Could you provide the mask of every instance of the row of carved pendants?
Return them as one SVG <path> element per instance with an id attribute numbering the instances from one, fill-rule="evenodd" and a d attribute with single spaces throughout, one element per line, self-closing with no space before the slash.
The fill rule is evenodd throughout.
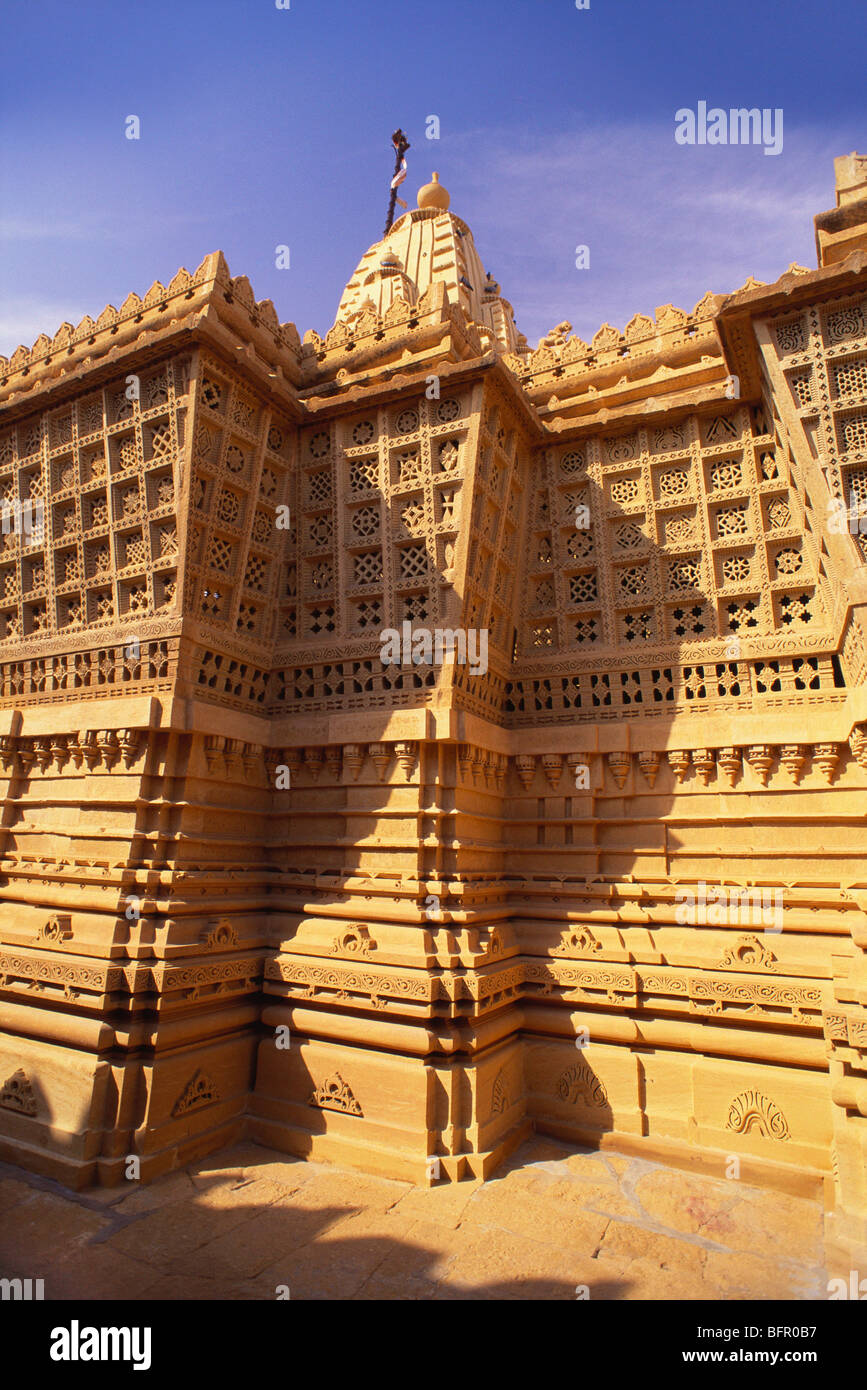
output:
<path id="1" fill-rule="evenodd" d="M 777 760 L 797 786 L 809 759 L 828 785 L 832 783 L 845 746 L 837 742 L 807 744 L 766 744 L 660 752 L 613 750 L 604 755 L 610 774 L 619 788 L 624 788 L 635 758 L 647 785 L 652 788 L 665 758 L 680 785 L 692 768 L 706 787 L 717 772 L 733 787 L 747 763 L 764 787 Z M 26 776 L 35 765 L 43 773 L 53 765 L 62 771 L 70 761 L 74 767 L 111 769 L 121 760 L 129 769 L 141 753 L 146 737 L 144 730 L 124 729 L 85 732 L 28 739 L 0 734 L 0 766 Z M 410 782 L 418 762 L 418 743 L 405 741 L 264 750 L 265 763 L 271 782 L 281 765 L 297 776 L 303 767 L 315 783 L 325 769 L 336 781 L 346 772 L 356 781 L 368 757 L 382 783 L 394 757 Z M 592 753 L 515 754 L 513 761 L 517 777 L 526 791 L 530 787 L 539 765 L 551 790 L 559 787 L 566 766 L 577 788 L 590 790 L 589 776 L 581 782 L 581 769 L 588 771 Z M 462 777 L 502 791 L 510 759 L 508 755 L 465 744 L 458 745 L 458 763 Z M 205 738 L 204 753 L 210 773 L 222 765 L 229 774 L 242 767 L 247 775 L 254 775 L 261 753 L 254 745 L 213 734 Z M 854 728 L 848 741 L 854 759 L 867 772 L 867 725 Z"/>
<path id="2" fill-rule="evenodd" d="M 718 772 L 730 787 L 736 785 L 745 761 L 765 787 L 776 761 L 797 785 L 809 760 L 828 785 L 832 782 L 846 745 L 834 742 L 811 744 L 764 744 L 668 751 L 610 751 L 603 757 L 618 788 L 624 788 L 635 758 L 648 787 L 654 787 L 661 764 L 667 760 L 678 783 L 683 783 L 692 767 L 705 787 Z M 286 749 L 266 749 L 263 757 L 272 783 L 281 767 L 289 769 L 290 781 L 303 769 L 317 783 L 324 769 L 336 782 L 347 774 L 356 781 L 368 757 L 382 783 L 394 758 L 410 782 L 418 762 L 418 745 L 414 740 Z M 458 764 L 463 781 L 503 791 L 510 760 L 523 789 L 529 790 L 539 766 L 551 791 L 559 788 L 565 767 L 578 789 L 590 790 L 589 761 L 597 755 L 585 752 L 510 755 L 463 743 L 457 749 Z M 220 756 L 229 770 L 237 758 L 252 766 L 256 754 L 250 745 L 212 735 L 206 740 L 205 753 L 211 771 Z M 848 743 L 856 760 L 867 772 L 867 735 L 863 726 L 854 728 Z"/>
<path id="3" fill-rule="evenodd" d="M 691 767 L 695 770 L 703 785 L 707 786 L 718 771 L 730 787 L 736 784 L 746 762 L 758 778 L 762 786 L 766 786 L 776 760 L 785 769 L 794 784 L 799 783 L 809 759 L 828 785 L 832 783 L 845 746 L 836 742 L 812 744 L 758 744 L 741 747 L 703 748 L 670 751 L 666 754 L 655 751 L 642 751 L 635 754 L 625 750 L 610 751 L 604 756 L 610 773 L 619 788 L 625 787 L 635 757 L 646 784 L 652 788 L 664 759 L 669 763 L 678 784 L 684 783 Z M 539 762 L 548 785 L 554 790 L 559 786 L 565 763 L 579 788 L 589 790 L 589 777 L 583 785 L 580 780 L 580 770 L 588 767 L 592 754 L 582 752 L 567 754 L 519 754 L 514 759 L 516 773 L 523 787 L 529 790 Z M 848 742 L 853 755 L 861 767 L 867 772 L 867 735 L 862 727 L 854 730 Z"/>
<path id="4" fill-rule="evenodd" d="M 86 765 L 90 771 L 101 765 L 110 771 L 122 757 L 125 768 L 130 768 L 144 746 L 145 734 L 143 730 L 123 729 L 119 730 L 91 730 L 65 735 L 53 735 L 40 738 L 17 738 L 11 735 L 0 735 L 0 764 L 6 772 L 15 771 L 26 777 L 34 766 L 44 773 L 53 765 L 61 772 L 70 762 L 76 769 Z"/>
<path id="5" fill-rule="evenodd" d="M 265 750 L 265 761 L 270 780 L 274 780 L 277 770 L 281 765 L 288 768 L 291 776 L 296 776 L 303 766 L 314 781 L 318 781 L 324 768 L 338 781 L 344 769 L 351 775 L 353 781 L 357 780 L 365 761 L 368 756 L 377 772 L 379 782 L 383 782 L 393 756 L 404 772 L 407 782 L 411 779 L 418 760 L 418 744 L 413 741 L 401 741 L 394 743 L 378 742 L 363 744 L 332 745 L 324 748 L 316 747 Z"/>
<path id="6" fill-rule="evenodd" d="M 726 747 L 715 750 L 698 748 L 690 754 L 680 751 L 669 752 L 668 759 L 679 784 L 685 780 L 690 764 L 694 767 L 703 784 L 707 787 L 717 769 L 729 786 L 734 786 L 743 770 L 745 760 L 763 786 L 767 785 L 776 759 L 795 785 L 799 785 L 808 757 L 827 785 L 832 784 L 842 753 L 842 746 L 834 742 L 809 745 L 788 744 L 782 745 L 759 744 L 743 747 Z"/>

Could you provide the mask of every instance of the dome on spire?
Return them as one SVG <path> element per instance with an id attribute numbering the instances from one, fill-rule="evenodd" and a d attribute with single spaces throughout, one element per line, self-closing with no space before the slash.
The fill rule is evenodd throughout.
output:
<path id="1" fill-rule="evenodd" d="M 450 196 L 448 192 L 439 182 L 439 173 L 434 172 L 430 183 L 420 187 L 417 197 L 418 208 L 423 209 L 431 208 L 443 211 L 448 211 L 450 204 Z"/>

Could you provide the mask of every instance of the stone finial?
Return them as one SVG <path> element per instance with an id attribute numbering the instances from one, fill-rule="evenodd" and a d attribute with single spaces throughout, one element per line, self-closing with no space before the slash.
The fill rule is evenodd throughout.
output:
<path id="1" fill-rule="evenodd" d="M 702 748 L 693 750 L 692 761 L 704 786 L 708 785 L 715 769 L 715 759 L 713 750 Z"/>
<path id="2" fill-rule="evenodd" d="M 98 755 L 101 753 L 104 766 L 110 771 L 115 765 L 120 757 L 120 747 L 116 730 L 103 730 L 97 732 L 96 738 Z"/>
<path id="3" fill-rule="evenodd" d="M 321 773 L 324 761 L 324 750 L 320 748 L 307 747 L 305 754 L 305 763 L 308 768 L 313 781 L 317 783 Z"/>
<path id="4" fill-rule="evenodd" d="M 742 757 L 740 749 L 732 746 L 728 746 L 717 750 L 717 763 L 729 787 L 733 788 L 742 770 Z"/>
<path id="5" fill-rule="evenodd" d="M 283 761 L 289 769 L 291 778 L 296 778 L 304 762 L 303 754 L 303 750 L 297 747 L 283 750 Z"/>
<path id="6" fill-rule="evenodd" d="M 588 785 L 582 790 L 590 790 L 589 783 L 589 762 L 590 754 L 583 752 L 570 752 L 567 756 L 566 760 L 574 786 L 577 790 L 579 789 L 578 778 L 578 769 L 586 769 Z"/>
<path id="7" fill-rule="evenodd" d="M 651 789 L 654 787 L 659 767 L 660 760 L 659 753 L 655 751 L 638 752 L 638 764 L 645 779 Z"/>
<path id="8" fill-rule="evenodd" d="M 15 741 L 13 737 L 9 735 L 0 735 L 0 762 L 4 771 L 8 771 L 14 766 L 15 752 Z"/>
<path id="9" fill-rule="evenodd" d="M 69 755 L 67 737 L 62 735 L 53 735 L 50 741 L 52 758 L 56 763 L 58 770 L 62 771 L 69 759 Z"/>
<path id="10" fill-rule="evenodd" d="M 483 775 L 486 761 L 486 751 L 479 747 L 475 747 L 473 751 L 473 756 L 472 775 L 473 785 L 477 785 L 479 776 Z"/>
<path id="11" fill-rule="evenodd" d="M 361 745 L 351 744 L 343 745 L 343 762 L 345 767 L 349 770 L 353 781 L 357 781 L 362 766 L 364 761 L 364 751 Z"/>
<path id="12" fill-rule="evenodd" d="M 125 768 L 130 769 L 137 758 L 142 741 L 142 736 L 140 731 L 133 729 L 122 729 L 119 734 L 119 745 Z"/>
<path id="13" fill-rule="evenodd" d="M 33 747 L 25 743 L 21 743 L 17 750 L 18 761 L 23 775 L 27 776 L 35 761 L 36 755 Z"/>
<path id="14" fill-rule="evenodd" d="M 852 753 L 861 768 L 867 771 L 867 725 L 854 726 L 849 739 L 849 745 Z"/>
<path id="15" fill-rule="evenodd" d="M 689 753 L 684 750 L 671 750 L 668 754 L 668 761 L 674 773 L 676 779 L 678 783 L 682 783 L 686 776 L 690 763 Z"/>
<path id="16" fill-rule="evenodd" d="M 256 772 L 258 765 L 258 760 L 255 745 L 246 742 L 243 747 L 242 758 L 245 776 L 249 779 L 255 777 Z"/>
<path id="17" fill-rule="evenodd" d="M 629 773 L 631 762 L 631 754 L 626 751 L 611 751 L 606 755 L 609 769 L 619 789 L 623 790 Z"/>
<path id="18" fill-rule="evenodd" d="M 406 782 L 410 781 L 417 762 L 418 751 L 417 743 L 410 741 L 395 743 L 395 752 L 398 763 L 404 773 Z"/>
<path id="19" fill-rule="evenodd" d="M 204 754 L 209 774 L 213 772 L 220 761 L 225 743 L 225 737 L 218 735 L 207 735 L 204 741 Z"/>
<path id="20" fill-rule="evenodd" d="M 746 757 L 748 763 L 758 778 L 762 786 L 767 786 L 774 759 L 772 747 L 765 745 L 750 745 L 746 751 Z"/>
<path id="21" fill-rule="evenodd" d="M 796 785 L 799 783 L 806 758 L 806 749 L 799 745 L 783 745 L 780 751 L 780 762 Z"/>
<path id="22" fill-rule="evenodd" d="M 495 785 L 495 771 L 497 755 L 490 750 L 486 750 L 484 765 L 484 774 L 485 786 L 489 788 Z"/>
<path id="23" fill-rule="evenodd" d="M 439 211 L 448 211 L 450 204 L 450 196 L 448 192 L 439 182 L 439 172 L 433 172 L 431 182 L 421 187 L 417 196 L 417 201 L 419 209 L 435 209 Z"/>
<path id="24" fill-rule="evenodd" d="M 390 759 L 390 751 L 388 745 L 382 742 L 368 744 L 368 753 L 376 769 L 379 781 L 383 782 Z"/>
<path id="25" fill-rule="evenodd" d="M 554 753 L 542 754 L 542 765 L 544 774 L 549 786 L 552 790 L 556 790 L 561 778 L 563 761 L 562 755 Z"/>
<path id="26" fill-rule="evenodd" d="M 515 758 L 515 768 L 519 779 L 524 789 L 528 790 L 533 779 L 536 762 L 536 757 L 532 754 L 518 754 Z"/>
<path id="27" fill-rule="evenodd" d="M 840 751 L 836 743 L 814 744 L 813 751 L 813 763 L 822 776 L 828 786 L 833 782 L 834 776 L 840 757 Z"/>
<path id="28" fill-rule="evenodd" d="M 496 773 L 496 786 L 498 791 L 502 791 L 506 774 L 508 769 L 508 754 L 497 754 Z"/>
<path id="29" fill-rule="evenodd" d="M 45 772 L 51 763 L 52 758 L 51 743 L 49 738 L 35 740 L 34 747 L 36 762 L 41 772 Z"/>

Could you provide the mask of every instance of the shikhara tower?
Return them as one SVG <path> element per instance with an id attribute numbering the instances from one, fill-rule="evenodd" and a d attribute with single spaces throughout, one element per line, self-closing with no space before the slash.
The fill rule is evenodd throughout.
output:
<path id="1" fill-rule="evenodd" d="M 838 1224 L 853 1242 L 867 1238 L 867 879 L 864 820 L 867 779 L 867 547 L 855 505 L 867 502 L 867 159 L 837 160 L 837 208 L 816 218 L 819 269 L 790 268 L 778 282 L 704 297 L 690 314 L 668 306 L 581 343 L 564 323 L 531 351 L 438 180 L 362 259 L 327 336 L 299 335 L 214 253 L 198 267 L 0 361 L 0 497 L 45 502 L 47 536 L 9 534 L 0 553 L 3 811 L 0 874 L 0 1156 L 79 1185 L 120 1180 L 127 1155 L 139 1155 L 144 1179 L 245 1132 L 273 1146 L 423 1182 L 489 1173 L 530 1128 L 718 1171 L 737 1154 L 745 1178 L 810 1193 L 824 1184 Z M 489 666 L 382 666 L 379 634 L 408 622 L 417 627 L 488 631 Z M 782 932 L 739 920 L 699 927 L 675 920 L 676 893 L 701 883 L 782 892 Z"/>

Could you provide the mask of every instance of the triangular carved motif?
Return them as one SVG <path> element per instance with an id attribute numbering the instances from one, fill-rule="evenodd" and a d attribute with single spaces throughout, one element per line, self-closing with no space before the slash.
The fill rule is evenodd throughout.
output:
<path id="1" fill-rule="evenodd" d="M 12 1076 L 7 1079 L 0 1090 L 0 1107 L 19 1112 L 26 1115 L 33 1116 L 37 1115 L 37 1100 L 30 1081 L 22 1069 L 18 1069 Z"/>
<path id="2" fill-rule="evenodd" d="M 61 914 L 53 914 L 38 930 L 36 939 L 47 944 L 59 944 L 72 936 L 71 921 L 71 915 Z"/>
<path id="3" fill-rule="evenodd" d="M 200 938 L 203 946 L 209 950 L 229 949 L 238 945 L 237 931 L 228 919 L 223 918 L 212 923 L 202 934 Z"/>
<path id="4" fill-rule="evenodd" d="M 600 1108 L 606 1106 L 608 1102 L 607 1092 L 603 1083 L 591 1070 L 588 1064 L 583 1059 L 573 1064 L 562 1073 L 557 1084 L 557 1096 L 563 1102 L 573 1104 L 582 1103 L 587 1106 Z"/>
<path id="5" fill-rule="evenodd" d="M 766 1139 L 787 1140 L 791 1137 L 787 1121 L 777 1105 L 764 1094 L 755 1090 L 749 1090 L 740 1094 L 732 1101 L 726 1122 L 726 1128 L 736 1133 L 749 1133 L 754 1130 Z"/>
<path id="6" fill-rule="evenodd" d="M 582 925 L 571 931 L 567 930 L 561 933 L 561 942 L 553 949 L 552 954 L 566 956 L 591 954 L 602 949 L 601 943 L 595 936 L 589 927 Z"/>
<path id="7" fill-rule="evenodd" d="M 328 954 L 335 955 L 353 954 L 366 956 L 376 948 L 376 943 L 371 937 L 368 927 L 361 923 L 352 923 L 345 932 L 339 933 L 334 939 Z"/>
<path id="8" fill-rule="evenodd" d="M 350 1087 L 338 1073 L 334 1074 L 319 1086 L 310 1097 L 309 1103 L 319 1108 L 334 1110 L 353 1115 L 363 1116 L 363 1112 Z"/>
<path id="9" fill-rule="evenodd" d="M 744 935 L 738 938 L 737 942 L 724 953 L 720 965 L 741 969 L 751 969 L 774 970 L 776 966 L 776 957 L 756 935 Z"/>
<path id="10" fill-rule="evenodd" d="M 221 1098 L 215 1083 L 204 1073 L 197 1071 L 190 1080 L 172 1110 L 173 1116 L 177 1117 L 187 1113 L 191 1110 L 215 1103 Z"/>

